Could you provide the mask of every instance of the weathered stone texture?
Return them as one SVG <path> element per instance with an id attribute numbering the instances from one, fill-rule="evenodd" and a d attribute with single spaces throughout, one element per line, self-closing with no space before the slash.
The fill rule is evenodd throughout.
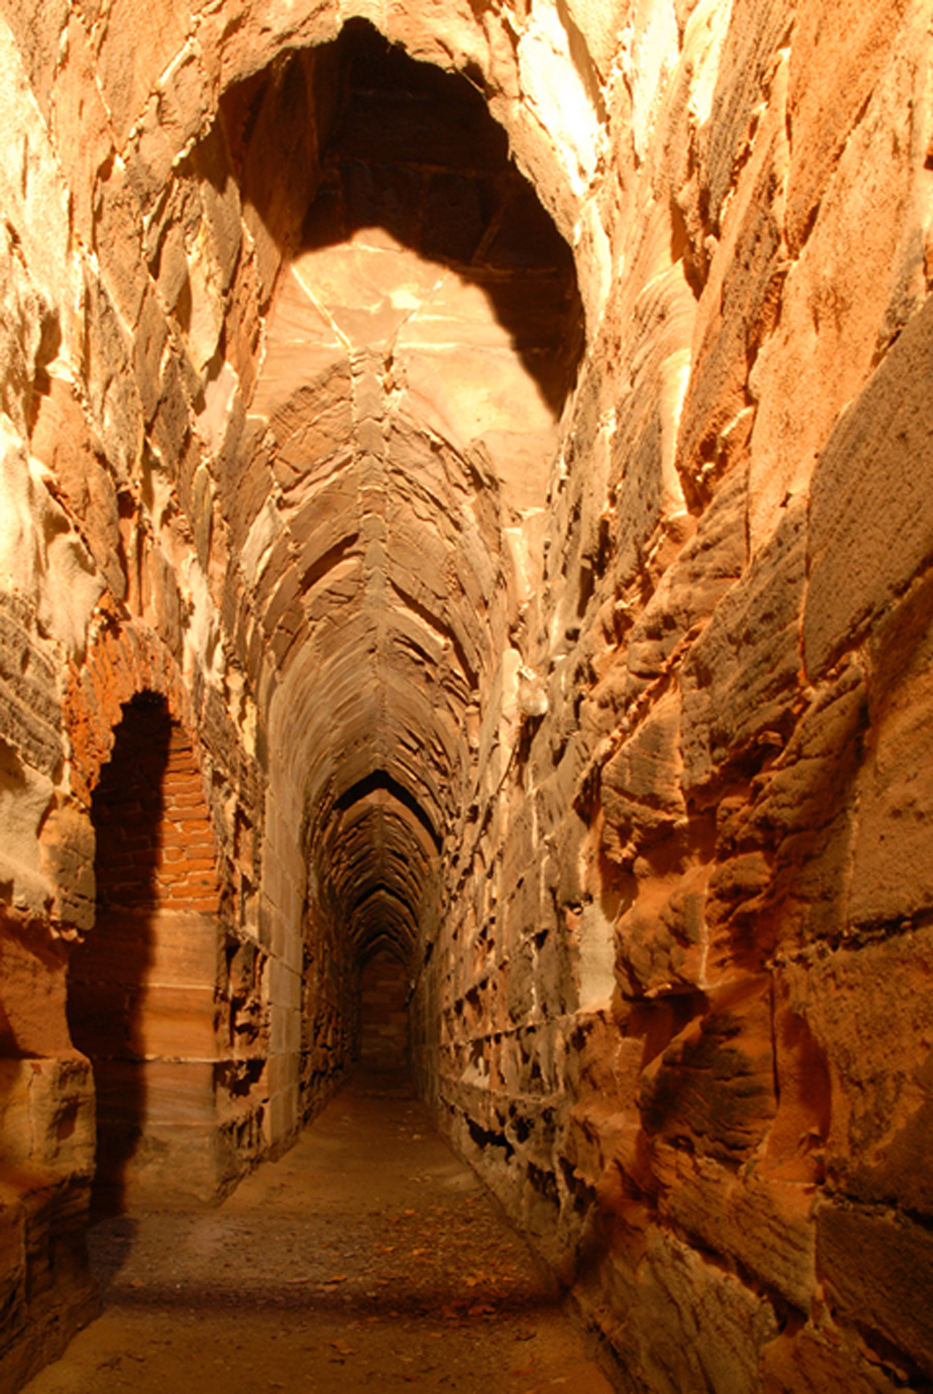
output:
<path id="1" fill-rule="evenodd" d="M 743 1394 L 760 1389 L 759 1363 L 761 1347 L 776 1335 L 777 1325 L 773 1311 L 730 1274 L 709 1263 L 694 1250 L 659 1231 L 649 1232 L 645 1259 L 638 1272 L 634 1309 L 630 1318 L 630 1330 L 616 1338 L 622 1367 L 621 1388 L 636 1391 L 654 1389 L 670 1394 L 692 1388 L 732 1389 Z"/>
<path id="2" fill-rule="evenodd" d="M 2 594 L 0 598 L 0 692 L 4 701 L 0 713 L 0 736 L 31 767 L 53 778 L 60 769 L 62 759 L 61 714 L 56 669 L 47 648 L 35 635 L 35 619 L 28 606 L 17 600 L 16 595 Z"/>
<path id="3" fill-rule="evenodd" d="M 657 1173 L 663 1187 L 661 1213 L 684 1232 L 697 1236 L 710 1251 L 735 1258 L 764 1285 L 803 1312 L 809 1311 L 816 1280 L 816 1239 L 813 1217 L 813 1191 L 805 1185 L 735 1177 L 728 1169 L 706 1159 L 694 1160 L 682 1150 L 658 1148 L 655 1153 Z"/>
<path id="4" fill-rule="evenodd" d="M 862 391 L 884 349 L 925 298 L 925 279 L 921 268 L 923 240 L 916 201 L 921 195 L 923 153 L 915 121 L 926 62 L 920 53 L 894 43 L 857 128 L 849 135 L 802 252 L 789 268 L 781 300 L 780 323 L 763 347 L 748 384 L 757 403 L 751 469 L 750 533 L 755 551 L 770 533 L 785 496 L 804 492 L 839 414 Z M 877 265 L 878 276 L 865 277 L 859 267 Z M 857 49 L 860 26 L 854 26 L 848 37 Z M 813 165 L 804 160 L 799 167 L 805 179 Z"/>
<path id="5" fill-rule="evenodd" d="M 931 1341 L 929 1309 L 916 1295 L 929 1291 L 933 1258 L 928 1231 L 901 1217 L 899 1221 L 827 1204 L 817 1214 L 817 1250 L 830 1301 L 842 1318 L 859 1323 L 907 1353 L 927 1379 L 931 1369 Z"/>
<path id="6" fill-rule="evenodd" d="M 94 837 L 86 812 L 63 800 L 51 808 L 42 826 L 40 852 L 43 869 L 49 883 L 55 890 L 50 912 L 55 922 L 79 930 L 87 930 L 93 925 L 96 887 L 93 871 Z"/>
<path id="7" fill-rule="evenodd" d="M 107 468 L 103 449 L 89 429 L 78 402 L 61 380 L 52 377 L 47 392 L 41 397 L 31 439 L 31 452 L 54 476 L 58 496 L 77 525 L 97 568 L 105 579 L 108 588 L 116 600 L 125 599 L 126 579 L 120 558 L 119 506 L 115 483 Z"/>
<path id="8" fill-rule="evenodd" d="M 627 644 L 627 665 L 630 676 L 624 690 L 626 696 L 635 696 L 643 685 L 662 676 L 679 647 L 694 636 L 733 583 L 741 575 L 747 559 L 745 522 L 747 481 L 745 471 L 739 467 L 723 480 L 698 524 L 695 536 L 687 542 L 662 575 L 648 603 L 635 620 Z M 606 679 L 607 687 L 613 676 L 611 669 Z"/>
<path id="9" fill-rule="evenodd" d="M 684 782 L 688 789 L 699 789 L 763 743 L 781 745 L 792 726 L 800 678 L 800 614 L 804 595 L 806 530 L 804 509 L 796 504 L 789 509 L 770 546 L 749 567 L 718 608 L 706 631 L 692 648 L 683 666 L 684 708 Z"/>
<path id="10" fill-rule="evenodd" d="M 707 189 L 713 233 L 718 234 L 724 221 L 723 208 L 735 176 L 735 168 L 748 152 L 756 110 L 770 86 L 779 62 L 779 51 L 789 38 L 795 8 L 786 0 L 771 0 L 762 6 L 751 0 L 741 0 L 733 8 L 724 42 L 712 100 L 711 120 L 705 124 L 703 186 Z"/>
<path id="11" fill-rule="evenodd" d="M 734 209 L 712 256 L 697 310 L 692 349 L 693 364 L 677 446 L 677 465 L 689 493 L 704 497 L 713 482 L 737 462 L 746 465 L 745 448 L 755 419 L 749 403 L 749 379 L 760 349 L 774 329 L 789 266 L 781 223 L 782 166 L 786 160 L 786 125 L 782 95 L 786 74 L 779 68 L 754 146 L 731 196 Z M 695 254 L 702 262 L 710 258 L 709 244 L 701 242 Z M 771 11 L 780 20 L 781 5 Z"/>
<path id="12" fill-rule="evenodd" d="M 841 0 L 822 6 L 804 5 L 793 35 L 789 98 L 792 158 L 788 173 L 787 222 L 791 250 L 797 250 L 809 232 L 822 195 L 847 140 L 854 129 L 897 42 L 901 22 L 909 7 L 907 0 L 890 0 L 853 19 Z"/>
<path id="13" fill-rule="evenodd" d="M 906 588 L 910 580 L 930 560 L 931 540 L 922 461 L 929 459 L 931 426 L 929 417 L 930 383 L 933 372 L 933 305 L 928 304 L 908 324 L 857 401 L 851 404 L 827 443 L 813 477 L 808 565 L 810 576 L 804 624 L 805 659 L 809 676 L 819 677 L 847 645 Z"/>
<path id="14" fill-rule="evenodd" d="M 824 1338 L 807 1326 L 794 1336 L 783 1335 L 765 1348 L 762 1369 L 764 1394 L 775 1394 L 788 1389 L 800 1390 L 802 1394 L 815 1394 L 819 1391 L 844 1390 L 856 1394 L 891 1394 L 897 1386 L 857 1342 L 844 1340 L 837 1329 L 829 1328 Z"/>
<path id="15" fill-rule="evenodd" d="M 829 1111 L 824 1121 L 825 1162 L 832 1180 L 841 1190 L 866 1201 L 897 1200 L 913 1214 L 928 1214 L 932 1203 L 926 1174 L 917 1165 L 928 1126 L 928 1004 L 924 993 L 907 988 L 907 981 L 924 982 L 929 974 L 929 931 L 924 931 L 857 948 L 839 948 L 822 963 L 785 969 L 788 999 L 822 1050 L 830 1089 Z M 890 1006 L 892 999 L 900 1004 L 896 1014 Z"/>
<path id="16" fill-rule="evenodd" d="M 647 1134 L 685 1142 L 695 1154 L 734 1162 L 748 1156 L 761 1140 L 777 1108 L 774 1096 L 769 985 L 726 994 L 702 1020 L 689 1026 L 673 1040 L 643 1081 L 641 1107 Z"/>
<path id="17" fill-rule="evenodd" d="M 686 806 L 681 788 L 682 766 L 680 755 L 681 714 L 679 702 L 670 694 L 658 702 L 632 736 L 602 769 L 600 798 L 606 825 L 603 836 L 603 845 L 608 855 L 619 861 L 632 860 L 640 848 L 669 836 L 676 825 L 686 821 Z"/>
<path id="18" fill-rule="evenodd" d="M 210 1200 L 259 1159 L 278 1155 L 342 1080 L 360 1047 L 374 1064 L 399 1061 L 403 987 L 412 1070 L 449 1133 L 572 1291 L 626 1391 L 889 1391 L 933 1377 L 926 1309 L 910 1297 L 929 1288 L 931 707 L 930 314 L 930 16 L 908 0 L 672 0 L 387 7 L 376 28 L 328 1 L 67 5 L 1 7 L 0 482 L 0 1379 L 15 1382 L 88 1310 L 79 1246 L 99 1108 L 99 1180 L 138 1193 L 175 1184 L 168 1159 L 185 1152 L 192 1195 Z M 393 1006 L 379 1032 L 360 1015 L 361 967 L 392 962 Z M 122 744 L 143 708 L 156 723 L 127 756 Z M 74 1272 L 49 1268 L 59 1238 Z"/>

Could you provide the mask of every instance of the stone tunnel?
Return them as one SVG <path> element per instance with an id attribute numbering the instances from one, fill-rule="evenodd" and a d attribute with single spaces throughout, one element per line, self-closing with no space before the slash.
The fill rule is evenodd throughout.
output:
<path id="1" fill-rule="evenodd" d="M 213 1205 L 296 1141 L 359 1062 L 407 1067 L 443 1133 L 558 1277 L 618 1389 L 635 1394 L 891 1394 L 933 1382 L 933 350 L 933 38 L 928 5 L 911 0 L 408 0 L 23 0 L 0 5 L 0 1188 L 0 1387 L 14 1391 L 60 1350 L 92 1310 L 84 1235 L 97 1205 Z"/>

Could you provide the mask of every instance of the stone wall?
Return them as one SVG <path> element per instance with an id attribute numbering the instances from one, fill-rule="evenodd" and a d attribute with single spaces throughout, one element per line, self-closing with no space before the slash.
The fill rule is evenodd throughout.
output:
<path id="1" fill-rule="evenodd" d="M 650 140 L 639 148 L 638 23 L 618 99 L 633 121 L 617 148 L 617 276 L 587 355 L 550 500 L 547 560 L 530 665 L 546 675 L 547 714 L 533 719 L 472 851 L 476 870 L 449 921 L 442 1097 L 453 1135 L 569 1277 L 582 1310 L 604 1336 L 623 1390 L 919 1388 L 931 1375 L 931 1329 L 906 1294 L 927 1284 L 929 1211 L 920 1197 L 926 1039 L 924 851 L 927 845 L 922 670 L 930 620 L 925 573 L 933 540 L 923 499 L 927 424 L 929 145 L 928 38 L 918 11 L 890 6 L 851 26 L 841 7 L 701 6 L 671 19 L 668 80 L 654 91 Z"/>
<path id="2" fill-rule="evenodd" d="M 360 1034 L 359 1057 L 363 1067 L 376 1072 L 406 1071 L 409 1065 L 407 1008 L 410 984 L 404 962 L 383 950 L 373 955 L 362 968 L 360 987 Z"/>
<path id="3" fill-rule="evenodd" d="M 99 816 L 125 710 L 144 692 L 163 703 L 197 820 L 206 904 L 175 904 L 168 881 L 146 906 L 181 955 L 206 944 L 196 1012 L 168 1012 L 174 969 L 159 980 L 167 1008 L 158 1045 L 134 1053 L 200 1080 L 191 1121 L 210 1141 L 202 1198 L 284 1148 L 344 1077 L 358 1043 L 360 964 L 383 949 L 405 965 L 414 1072 L 442 1125 L 560 1274 L 625 1391 L 887 1391 L 933 1379 L 933 1333 L 920 1294 L 929 1288 L 930 778 L 930 272 L 933 123 L 927 7 L 905 0 L 669 0 L 393 7 L 238 0 L 217 7 L 0 5 L 0 296 L 0 1188 L 0 1379 L 12 1389 L 90 1310 L 81 1236 L 94 1170 L 94 1085 L 74 1014 L 91 959 L 103 988 L 126 990 L 109 937 Z"/>

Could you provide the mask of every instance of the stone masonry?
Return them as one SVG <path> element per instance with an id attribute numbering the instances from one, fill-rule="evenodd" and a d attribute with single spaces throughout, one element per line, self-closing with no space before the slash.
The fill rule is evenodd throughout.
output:
<path id="1" fill-rule="evenodd" d="M 933 1382 L 933 735 L 933 34 L 929 5 L 909 0 L 441 0 L 110 0 L 0 0 L 0 1281 L 0 1390 L 15 1390 L 94 1310 L 83 1240 L 91 1209 L 153 1201 L 208 1205 L 291 1145 L 360 1058 L 388 1066 L 405 1057 L 441 1127 L 557 1274 L 625 1394 L 891 1394 Z"/>

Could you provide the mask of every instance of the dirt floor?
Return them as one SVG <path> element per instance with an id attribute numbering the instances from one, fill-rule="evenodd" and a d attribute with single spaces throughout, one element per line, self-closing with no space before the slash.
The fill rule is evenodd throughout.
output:
<path id="1" fill-rule="evenodd" d="M 473 1394 L 537 1394 L 564 1388 L 571 1394 L 611 1394 L 611 1386 L 584 1354 L 580 1338 L 563 1315 L 553 1288 L 475 1179 L 438 1137 L 424 1107 L 401 1085 L 359 1076 L 342 1091 L 283 1159 L 260 1168 L 218 1209 L 196 1213 L 135 1213 L 100 1222 L 90 1233 L 91 1258 L 102 1292 L 102 1315 L 75 1339 L 63 1357 L 27 1385 L 28 1394 L 102 1394 L 125 1389 L 145 1394 L 263 1394 L 272 1390 L 347 1394 L 357 1390 L 406 1388 Z"/>

